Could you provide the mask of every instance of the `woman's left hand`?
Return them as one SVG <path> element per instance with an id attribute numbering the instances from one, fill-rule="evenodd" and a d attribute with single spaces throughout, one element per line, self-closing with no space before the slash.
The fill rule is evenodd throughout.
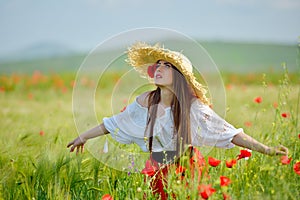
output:
<path id="1" fill-rule="evenodd" d="M 281 145 L 277 146 L 279 147 L 269 147 L 266 152 L 266 154 L 271 156 L 280 155 L 286 155 L 287 157 L 288 153 L 288 148 L 286 148 L 285 146 Z"/>

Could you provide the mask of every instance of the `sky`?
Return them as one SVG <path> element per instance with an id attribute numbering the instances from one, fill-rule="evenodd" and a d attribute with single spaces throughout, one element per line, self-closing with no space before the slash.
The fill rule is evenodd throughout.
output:
<path id="1" fill-rule="evenodd" d="M 297 44 L 300 36 L 300 0 L 294 0 L 180 0 L 153 0 L 149 1 L 143 0 L 53 0 L 49 1 L 39 0 L 0 0 L 0 54 L 8 54 L 40 43 L 58 43 L 79 51 L 89 51 L 105 40 L 126 31 L 146 27 L 152 27 L 172 29 L 195 39 L 206 40 L 222 40 L 256 42 L 268 42 Z"/>

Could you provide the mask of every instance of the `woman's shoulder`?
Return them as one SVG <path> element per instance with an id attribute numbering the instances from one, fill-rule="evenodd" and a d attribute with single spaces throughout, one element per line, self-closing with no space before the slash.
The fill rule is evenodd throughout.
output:
<path id="1" fill-rule="evenodd" d="M 195 97 L 193 99 L 192 97 L 191 104 L 192 108 L 194 106 L 203 105 L 200 99 L 199 99 Z"/>
<path id="2" fill-rule="evenodd" d="M 191 109 L 193 111 L 197 111 L 206 109 L 210 109 L 210 107 L 202 102 L 200 99 L 196 98 L 194 98 L 193 100 L 192 98 Z"/>
<path id="3" fill-rule="evenodd" d="M 150 92 L 151 91 L 148 91 L 141 94 L 142 95 L 137 96 L 136 100 L 138 104 L 139 104 L 143 107 L 146 107 L 147 109 L 148 105 L 148 100 Z"/>

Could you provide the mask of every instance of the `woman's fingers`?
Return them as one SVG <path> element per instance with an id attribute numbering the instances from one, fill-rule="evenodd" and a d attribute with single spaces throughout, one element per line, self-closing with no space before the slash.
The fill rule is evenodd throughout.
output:
<path id="1" fill-rule="evenodd" d="M 80 147 L 80 146 L 76 148 L 76 155 L 78 155 Z"/>
<path id="2" fill-rule="evenodd" d="M 278 147 L 276 147 L 276 155 L 288 155 L 288 148 L 285 147 L 281 145 Z"/>
<path id="3" fill-rule="evenodd" d="M 77 138 L 76 139 L 69 143 L 68 142 L 67 148 L 71 147 L 70 150 L 70 152 L 74 152 L 75 148 L 76 150 L 76 156 L 79 152 L 83 153 L 84 151 L 84 143 L 81 139 Z"/>
<path id="4" fill-rule="evenodd" d="M 73 142 L 68 143 L 67 148 L 71 147 L 70 152 L 73 152 L 77 145 L 76 144 L 76 139 L 72 141 Z"/>
<path id="5" fill-rule="evenodd" d="M 76 155 L 78 155 L 78 153 L 83 153 L 84 149 L 84 144 L 82 144 L 76 147 L 73 148 L 76 148 Z"/>
<path id="6" fill-rule="evenodd" d="M 84 151 L 84 143 L 81 147 L 81 153 L 85 152 Z"/>
<path id="7" fill-rule="evenodd" d="M 75 147 L 74 144 L 70 144 L 72 145 L 70 149 L 70 152 L 73 152 Z"/>
<path id="8" fill-rule="evenodd" d="M 74 141 L 73 141 L 69 143 L 68 142 L 67 148 L 71 147 L 70 146 L 74 144 Z"/>
<path id="9" fill-rule="evenodd" d="M 280 145 L 276 147 L 270 147 L 268 151 L 267 150 L 267 154 L 271 156 L 278 155 L 288 155 L 288 148 L 284 147 L 286 146 Z"/>

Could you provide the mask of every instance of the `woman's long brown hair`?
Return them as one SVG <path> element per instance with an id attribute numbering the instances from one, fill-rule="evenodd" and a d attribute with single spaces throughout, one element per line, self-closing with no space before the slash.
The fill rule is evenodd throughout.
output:
<path id="1" fill-rule="evenodd" d="M 190 116 L 190 109 L 192 101 L 195 97 L 191 91 L 191 89 L 182 73 L 175 67 L 173 66 L 173 99 L 171 105 L 174 123 L 174 137 L 177 133 L 177 154 L 185 152 L 185 144 L 191 144 Z M 150 137 L 149 138 L 149 151 L 152 152 L 153 132 L 153 128 L 155 123 L 157 112 L 158 105 L 161 99 L 160 94 L 161 89 L 158 86 L 157 89 L 150 92 L 148 99 L 148 111 L 149 113 L 147 123 L 146 132 L 149 128 Z"/>

